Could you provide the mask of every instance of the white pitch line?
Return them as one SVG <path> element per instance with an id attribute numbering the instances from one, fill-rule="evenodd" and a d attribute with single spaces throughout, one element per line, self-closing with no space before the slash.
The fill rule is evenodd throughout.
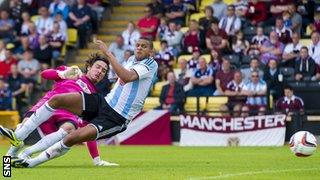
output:
<path id="1" fill-rule="evenodd" d="M 295 169 L 277 170 L 269 170 L 257 171 L 253 171 L 238 173 L 233 173 L 220 175 L 216 176 L 199 177 L 195 177 L 187 178 L 190 180 L 199 180 L 216 179 L 221 179 L 225 178 L 241 176 L 248 175 L 266 174 L 281 173 L 285 172 L 300 171 L 307 171 L 320 170 L 319 168 L 306 168 L 304 169 Z"/>

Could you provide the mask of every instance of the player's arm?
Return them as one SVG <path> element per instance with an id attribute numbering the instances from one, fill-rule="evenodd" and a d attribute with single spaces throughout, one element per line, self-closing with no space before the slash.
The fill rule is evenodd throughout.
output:
<path id="1" fill-rule="evenodd" d="M 128 70 L 123 67 L 117 60 L 111 52 L 109 52 L 106 44 L 99 40 L 96 41 L 96 42 L 99 46 L 100 50 L 106 55 L 109 62 L 117 76 L 125 83 L 131 82 L 137 80 L 139 77 L 137 72 L 133 70 Z"/>
<path id="2" fill-rule="evenodd" d="M 41 77 L 45 79 L 50 80 L 58 81 L 64 79 L 75 79 L 79 78 L 82 74 L 81 70 L 76 66 L 69 67 L 63 66 L 61 66 L 56 69 L 48 69 L 41 72 Z"/>

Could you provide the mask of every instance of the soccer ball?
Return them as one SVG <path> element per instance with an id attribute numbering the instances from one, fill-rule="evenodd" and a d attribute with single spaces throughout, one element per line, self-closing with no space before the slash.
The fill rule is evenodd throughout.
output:
<path id="1" fill-rule="evenodd" d="M 302 157 L 306 157 L 312 155 L 315 151 L 317 146 L 316 139 L 314 136 L 314 135 L 307 131 L 299 131 L 295 133 L 290 139 L 289 145 L 292 152 L 297 156 Z"/>

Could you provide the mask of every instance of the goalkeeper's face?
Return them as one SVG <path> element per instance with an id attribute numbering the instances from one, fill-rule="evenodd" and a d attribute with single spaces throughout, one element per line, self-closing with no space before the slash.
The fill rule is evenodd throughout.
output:
<path id="1" fill-rule="evenodd" d="M 101 61 L 97 61 L 90 67 L 88 67 L 87 76 L 93 83 L 97 83 L 101 81 L 104 77 L 106 74 L 108 70 L 108 66 L 105 62 Z"/>

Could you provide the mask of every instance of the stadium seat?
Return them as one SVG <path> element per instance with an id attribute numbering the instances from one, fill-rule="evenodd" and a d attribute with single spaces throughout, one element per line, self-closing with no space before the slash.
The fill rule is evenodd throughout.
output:
<path id="1" fill-rule="evenodd" d="M 158 52 L 161 48 L 161 42 L 159 41 L 153 41 L 153 46 L 155 51 Z"/>
<path id="2" fill-rule="evenodd" d="M 241 61 L 241 65 L 250 64 L 251 59 L 255 56 L 250 55 L 246 55 L 242 57 Z"/>
<path id="3" fill-rule="evenodd" d="M 222 0 L 228 5 L 233 4 L 235 1 L 236 0 Z"/>
<path id="4" fill-rule="evenodd" d="M 200 9 L 199 7 L 200 11 L 201 11 L 205 9 L 205 7 L 210 5 L 214 3 L 213 2 L 212 0 L 202 0 L 201 2 Z"/>
<path id="5" fill-rule="evenodd" d="M 160 82 L 155 83 L 154 88 L 152 91 L 152 96 L 154 96 L 159 97 L 163 86 L 164 85 L 168 83 L 166 81 L 162 81 Z"/>
<path id="6" fill-rule="evenodd" d="M 307 46 L 308 47 L 311 43 L 312 42 L 311 39 L 300 39 L 300 41 L 299 41 L 302 46 Z"/>
<path id="7" fill-rule="evenodd" d="M 189 27 L 183 27 L 179 30 L 184 34 L 189 30 Z"/>
<path id="8" fill-rule="evenodd" d="M 206 54 L 199 56 L 204 58 L 205 58 L 205 59 L 208 64 L 211 62 L 211 55 L 209 54 Z"/>
<path id="9" fill-rule="evenodd" d="M 306 31 L 305 36 L 310 37 L 312 32 L 310 25 L 309 24 L 306 28 Z"/>
<path id="10" fill-rule="evenodd" d="M 207 110 L 209 115 L 212 116 L 219 116 L 222 114 L 218 112 L 216 112 L 220 110 L 221 105 L 223 105 L 227 103 L 228 101 L 228 97 L 226 96 L 219 96 L 217 97 L 209 97 L 208 100 L 206 107 L 206 111 Z"/>
<path id="11" fill-rule="evenodd" d="M 231 54 L 229 55 L 224 56 L 227 57 L 230 61 L 230 63 L 238 68 L 240 67 L 240 59 L 238 55 Z"/>
<path id="12" fill-rule="evenodd" d="M 256 27 L 252 26 L 248 26 L 250 27 L 246 27 L 243 31 L 246 41 L 247 39 L 250 43 L 252 38 L 254 38 L 252 37 L 256 35 Z"/>
<path id="13" fill-rule="evenodd" d="M 34 15 L 31 17 L 31 21 L 35 23 L 35 21 L 41 16 L 39 15 Z"/>
<path id="14" fill-rule="evenodd" d="M 160 106 L 160 104 L 159 97 L 147 97 L 144 104 L 143 110 L 146 111 L 151 110 Z"/>
<path id="15" fill-rule="evenodd" d="M 70 46 L 75 47 L 77 43 L 78 39 L 78 36 L 77 29 L 73 28 L 68 28 L 67 32 L 68 34 L 68 40 L 66 44 L 68 46 Z"/>
<path id="16" fill-rule="evenodd" d="M 283 74 L 284 78 L 285 79 L 291 81 L 289 80 L 294 80 L 294 68 L 287 67 L 283 67 L 281 68 L 280 69 L 280 73 Z"/>
<path id="17" fill-rule="evenodd" d="M 187 97 L 186 100 L 186 102 L 184 106 L 185 110 L 185 111 L 189 112 L 187 111 L 195 113 L 197 110 L 197 97 Z M 199 110 L 201 111 L 205 110 L 206 106 L 206 97 L 199 97 Z"/>
<path id="18" fill-rule="evenodd" d="M 290 82 L 289 85 L 294 88 L 296 88 L 303 89 L 307 87 L 307 83 L 305 82 L 300 81 L 296 81 L 294 82 Z"/>
<path id="19" fill-rule="evenodd" d="M 203 13 L 193 13 L 195 14 L 191 14 L 190 19 L 190 20 L 194 20 L 199 21 L 200 18 L 205 17 L 205 14 Z"/>

